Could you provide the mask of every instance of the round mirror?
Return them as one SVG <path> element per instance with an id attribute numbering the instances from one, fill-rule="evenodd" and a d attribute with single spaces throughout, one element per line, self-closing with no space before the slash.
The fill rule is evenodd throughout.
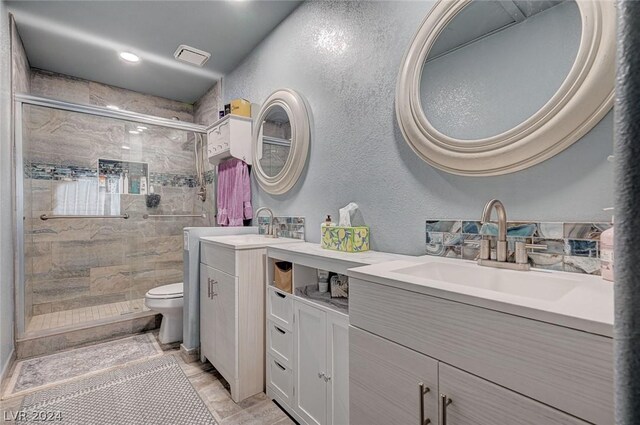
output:
<path id="1" fill-rule="evenodd" d="M 278 175 L 283 169 L 291 150 L 291 127 L 290 120 L 285 110 L 280 105 L 276 105 L 269 110 L 265 119 L 261 124 L 261 139 L 262 149 L 261 153 L 260 166 L 265 174 L 270 177 Z"/>
<path id="2" fill-rule="evenodd" d="M 416 34 L 405 56 L 399 78 L 396 96 L 396 111 L 399 124 L 405 138 L 414 151 L 428 163 L 452 173 L 464 175 L 497 175 L 524 169 L 551 157 L 571 145 L 592 128 L 610 109 L 613 103 L 615 40 L 615 5 L 611 2 L 594 2 L 586 0 L 445 0 L 435 5 Z"/>
<path id="3" fill-rule="evenodd" d="M 305 166 L 309 147 L 310 132 L 309 117 L 305 102 L 297 92 L 289 89 L 281 89 L 271 94 L 263 105 L 254 124 L 253 145 L 253 161 L 256 178 L 260 186 L 267 192 L 273 194 L 282 194 L 289 190 L 296 182 Z"/>

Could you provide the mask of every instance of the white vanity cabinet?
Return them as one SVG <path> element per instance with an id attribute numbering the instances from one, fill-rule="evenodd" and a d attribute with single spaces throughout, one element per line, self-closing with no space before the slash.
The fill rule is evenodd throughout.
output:
<path id="1" fill-rule="evenodd" d="M 613 425 L 613 346 L 611 338 L 583 331 L 369 281 L 353 278 L 350 282 L 350 424 L 389 424 L 392 417 L 404 418 L 394 423 L 418 423 L 421 406 L 431 424 L 450 425 L 493 425 L 498 424 L 521 425 L 576 425 L 581 424 Z M 420 382 L 431 389 L 422 399 L 418 398 Z"/>
<path id="2" fill-rule="evenodd" d="M 296 391 L 294 401 L 296 410 L 306 423 L 319 425 L 326 424 L 333 425 L 348 424 L 348 316 L 326 309 L 319 308 L 301 300 L 294 300 L 295 365 L 294 370 Z"/>
<path id="3" fill-rule="evenodd" d="M 350 370 L 349 349 L 349 301 L 342 299 L 332 299 L 328 293 L 320 294 L 317 290 L 317 269 L 346 274 L 349 268 L 397 259 L 403 256 L 370 251 L 365 253 L 346 253 L 324 250 L 316 244 L 300 243 L 268 248 L 266 289 L 267 293 L 266 321 L 267 337 L 267 395 L 278 402 L 298 423 L 309 425 L 348 425 L 350 404 L 349 381 Z M 284 261 L 292 263 L 292 283 L 293 293 L 284 292 L 273 286 L 274 272 L 274 262 Z M 391 421 L 386 424 L 400 422 Z"/>
<path id="4" fill-rule="evenodd" d="M 238 402 L 264 391 L 265 363 L 265 285 L 264 287 L 266 245 L 274 243 L 283 244 L 297 242 L 291 239 L 272 240 L 259 235 L 238 235 L 234 236 L 205 237 L 201 239 L 200 300 L 201 360 L 208 360 L 229 383 L 233 401 Z"/>
<path id="5" fill-rule="evenodd" d="M 235 376 L 236 371 L 235 358 L 235 343 L 237 332 L 236 298 L 237 278 L 202 263 L 200 269 L 201 282 L 200 286 L 201 314 L 201 326 L 205 326 L 201 339 L 201 356 L 209 359 L 223 376 Z"/>

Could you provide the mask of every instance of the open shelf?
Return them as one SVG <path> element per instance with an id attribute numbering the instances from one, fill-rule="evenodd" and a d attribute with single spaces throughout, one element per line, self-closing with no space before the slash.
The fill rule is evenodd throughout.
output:
<path id="1" fill-rule="evenodd" d="M 310 301 L 335 311 L 348 315 L 348 306 L 349 302 L 348 298 L 332 298 L 330 291 L 322 293 L 319 291 L 318 278 L 318 268 L 301 264 L 294 261 L 288 261 L 293 259 L 286 256 L 282 256 L 283 258 L 268 257 L 267 262 L 267 273 L 266 273 L 268 285 L 282 292 L 291 293 L 297 297 Z M 282 261 L 287 262 L 292 264 L 291 276 L 292 282 L 292 293 L 278 287 L 275 283 L 275 263 Z M 322 269 L 335 273 L 339 273 L 329 269 Z"/>
<path id="2" fill-rule="evenodd" d="M 295 295 L 301 298 L 307 299 L 325 306 L 332 309 L 348 315 L 348 310 L 349 302 L 348 298 L 332 298 L 330 292 L 321 293 L 319 292 L 317 283 L 301 287 L 295 287 Z"/>

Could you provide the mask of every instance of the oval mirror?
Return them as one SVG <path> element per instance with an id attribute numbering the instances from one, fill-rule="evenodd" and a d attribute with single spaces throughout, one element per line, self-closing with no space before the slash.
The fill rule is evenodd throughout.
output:
<path id="1" fill-rule="evenodd" d="M 282 194 L 289 190 L 297 181 L 305 165 L 309 146 L 310 132 L 309 117 L 305 102 L 298 93 L 290 89 L 281 89 L 271 94 L 263 105 L 254 124 L 253 145 L 253 161 L 256 171 L 255 175 L 260 186 L 267 192 L 273 194 Z"/>
<path id="2" fill-rule="evenodd" d="M 524 169 L 551 157 L 571 145 L 592 128 L 611 108 L 613 101 L 615 42 L 615 5 L 611 2 L 594 2 L 586 0 L 442 0 L 435 5 L 414 37 L 401 68 L 396 96 L 396 114 L 404 137 L 415 152 L 427 162 L 448 172 L 464 175 L 498 175 Z"/>

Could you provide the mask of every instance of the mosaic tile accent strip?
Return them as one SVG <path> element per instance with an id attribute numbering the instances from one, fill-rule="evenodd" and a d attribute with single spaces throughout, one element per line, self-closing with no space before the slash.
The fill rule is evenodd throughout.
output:
<path id="1" fill-rule="evenodd" d="M 277 234 L 281 237 L 305 240 L 305 217 L 282 216 L 278 216 L 274 218 L 274 224 L 279 229 Z M 258 219 L 259 234 L 266 234 L 266 230 L 269 220 L 269 216 L 260 216 Z"/>
<path id="2" fill-rule="evenodd" d="M 529 260 L 531 267 L 552 270 L 600 275 L 600 234 L 611 227 L 612 223 L 602 222 L 581 223 L 543 222 L 507 222 L 507 238 L 510 261 L 513 261 L 516 240 L 547 246 L 546 249 L 529 252 Z M 426 253 L 430 255 L 471 260 L 475 260 L 479 254 L 479 240 L 486 237 L 494 241 L 498 232 L 496 223 L 483 223 L 472 220 L 426 220 Z"/>
<path id="3" fill-rule="evenodd" d="M 25 163 L 25 177 L 37 180 L 72 181 L 84 178 L 96 178 L 98 174 L 97 168 L 84 167 L 71 165 L 67 165 L 63 166 L 54 164 L 38 163 Z M 177 187 L 196 187 L 196 180 L 195 175 L 165 173 L 149 172 L 149 184 L 154 186 Z M 214 171 L 210 171 L 205 174 L 207 183 L 213 183 L 215 178 Z"/>

